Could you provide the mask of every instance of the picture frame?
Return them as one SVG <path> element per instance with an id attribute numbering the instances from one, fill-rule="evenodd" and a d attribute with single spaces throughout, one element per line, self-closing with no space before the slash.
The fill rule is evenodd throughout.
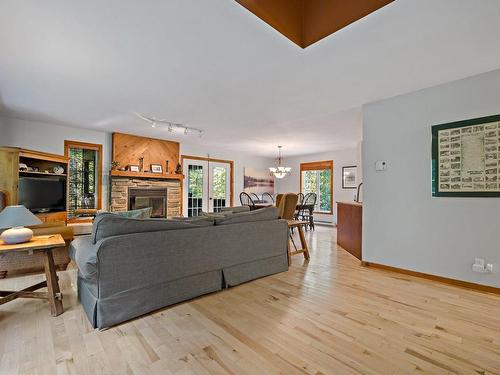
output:
<path id="1" fill-rule="evenodd" d="M 131 172 L 140 172 L 140 168 L 139 165 L 128 165 L 128 170 Z"/>
<path id="2" fill-rule="evenodd" d="M 151 173 L 156 173 L 160 174 L 163 173 L 163 169 L 161 164 L 151 164 L 150 167 Z"/>
<path id="3" fill-rule="evenodd" d="M 357 166 L 346 166 L 342 167 L 342 189 L 356 189 L 357 187 Z"/>
<path id="4" fill-rule="evenodd" d="M 432 176 L 431 180 L 433 197 L 500 197 L 500 115 L 495 115 L 435 125 L 431 126 L 432 144 L 431 150 L 432 162 Z"/>

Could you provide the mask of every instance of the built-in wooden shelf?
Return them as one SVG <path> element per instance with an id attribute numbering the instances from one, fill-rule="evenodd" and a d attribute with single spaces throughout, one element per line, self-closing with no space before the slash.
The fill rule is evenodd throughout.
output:
<path id="1" fill-rule="evenodd" d="M 60 176 L 65 177 L 68 175 L 64 173 L 63 174 L 59 174 L 48 172 L 30 171 L 19 171 L 19 174 L 28 175 L 39 175 L 56 176 Z"/>
<path id="2" fill-rule="evenodd" d="M 138 172 L 124 171 L 112 170 L 109 175 L 116 177 L 142 178 L 160 179 L 165 180 L 182 180 L 184 176 L 181 174 L 166 174 L 162 173 L 162 174 L 158 173 Z"/>

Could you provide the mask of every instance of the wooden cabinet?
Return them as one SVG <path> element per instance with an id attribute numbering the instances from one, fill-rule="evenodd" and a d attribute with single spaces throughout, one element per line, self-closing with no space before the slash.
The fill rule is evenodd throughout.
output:
<path id="1" fill-rule="evenodd" d="M 63 180 L 65 184 L 67 183 L 68 157 L 65 156 L 35 151 L 12 147 L 0 147 L 0 191 L 7 196 L 6 201 L 7 205 L 15 205 L 19 203 L 19 185 L 20 177 L 40 178 L 46 178 L 50 176 L 56 177 Z M 62 211 L 36 214 L 44 222 L 66 222 L 67 218 L 67 211 Z M 30 169 L 20 171 L 20 163 L 24 164 Z M 62 168 L 62 173 L 55 173 L 54 168 L 57 167 Z"/>
<path id="2" fill-rule="evenodd" d="M 61 212 L 41 213 L 36 215 L 41 221 L 45 223 L 54 222 L 62 222 L 66 223 L 67 219 L 67 211 L 61 211 Z"/>
<path id="3" fill-rule="evenodd" d="M 362 260 L 362 204 L 354 202 L 337 202 L 337 244 L 350 253 L 358 259 Z"/>
<path id="4" fill-rule="evenodd" d="M 19 167 L 19 149 L 4 147 L 0 147 L 0 190 L 6 197 L 6 205 L 10 205 L 17 204 L 18 198 L 18 187 L 19 175 L 18 171 Z"/>

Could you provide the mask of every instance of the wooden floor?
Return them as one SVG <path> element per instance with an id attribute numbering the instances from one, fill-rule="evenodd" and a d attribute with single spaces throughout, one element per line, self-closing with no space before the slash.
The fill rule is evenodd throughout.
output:
<path id="1" fill-rule="evenodd" d="M 50 318 L 48 302 L 36 300 L 18 300 L 0 307 L 0 374 L 285 374 L 455 374 L 500 374 L 500 296 L 490 295 L 380 270 L 365 268 L 345 251 L 336 248 L 334 229 L 317 226 L 316 232 L 307 234 L 311 245 L 311 260 L 307 265 L 300 256 L 294 257 L 290 271 L 172 307 L 101 332 L 92 329 L 76 299 L 75 270 L 60 273 L 66 311 L 60 317 Z M 0 288 L 16 287 L 33 282 L 34 276 L 0 281 Z"/>

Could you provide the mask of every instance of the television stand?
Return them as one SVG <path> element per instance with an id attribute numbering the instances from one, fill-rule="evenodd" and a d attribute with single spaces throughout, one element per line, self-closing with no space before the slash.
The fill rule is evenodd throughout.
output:
<path id="1" fill-rule="evenodd" d="M 14 205 L 18 204 L 18 195 L 19 177 L 22 176 L 33 178 L 45 178 L 48 176 L 56 176 L 63 180 L 67 180 L 67 175 L 69 158 L 63 155 L 59 155 L 36 151 L 13 147 L 0 147 L 0 169 L 6 172 L 0 180 L 0 190 L 7 199 L 6 205 Z M 57 221 L 67 223 L 67 211 L 37 213 L 36 216 L 43 222 L 53 222 Z M 20 163 L 24 165 L 20 171 Z"/>

